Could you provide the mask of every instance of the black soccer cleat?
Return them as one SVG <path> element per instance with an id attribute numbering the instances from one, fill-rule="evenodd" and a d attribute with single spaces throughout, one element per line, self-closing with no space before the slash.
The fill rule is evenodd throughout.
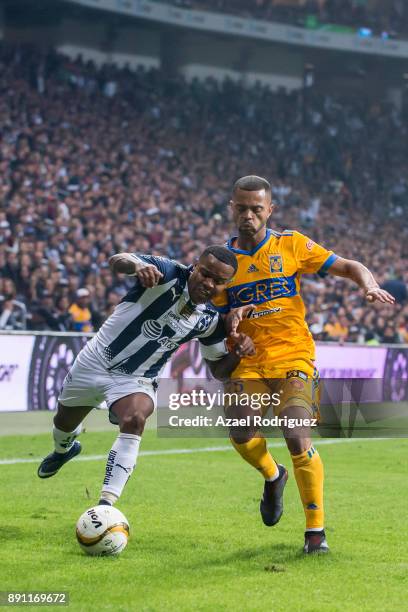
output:
<path id="1" fill-rule="evenodd" d="M 325 554 L 329 552 L 329 548 L 326 539 L 324 530 L 318 532 L 308 531 L 305 532 L 305 542 L 303 550 L 304 554 Z"/>
<path id="2" fill-rule="evenodd" d="M 101 498 L 103 499 L 100 499 L 97 505 L 102 505 L 113 506 L 113 504 L 109 501 L 105 499 Z"/>
<path id="3" fill-rule="evenodd" d="M 41 463 L 37 471 L 38 476 L 43 479 L 51 477 L 57 473 L 63 465 L 72 459 L 76 456 L 79 455 L 82 449 L 81 445 L 79 441 L 75 440 L 72 446 L 67 453 L 58 453 L 55 451 L 46 456 Z"/>
<path id="4" fill-rule="evenodd" d="M 279 474 L 279 478 L 271 482 L 269 481 L 265 481 L 263 496 L 260 503 L 260 510 L 263 522 L 267 526 L 273 526 L 278 523 L 283 513 L 283 493 L 288 477 L 288 473 L 286 469 L 283 465 L 278 464 Z"/>

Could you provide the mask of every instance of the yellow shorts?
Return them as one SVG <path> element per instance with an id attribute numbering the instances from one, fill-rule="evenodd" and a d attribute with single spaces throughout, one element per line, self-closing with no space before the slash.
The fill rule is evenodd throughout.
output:
<path id="1" fill-rule="evenodd" d="M 276 368 L 267 365 L 249 369 L 237 367 L 230 379 L 225 385 L 224 393 L 230 393 L 232 397 L 226 398 L 229 405 L 246 403 L 254 410 L 259 410 L 264 416 L 269 409 L 273 408 L 275 416 L 279 416 L 288 406 L 304 407 L 313 418 L 319 419 L 319 405 L 320 401 L 319 384 L 319 374 L 312 361 L 299 360 L 286 364 L 281 364 Z"/>

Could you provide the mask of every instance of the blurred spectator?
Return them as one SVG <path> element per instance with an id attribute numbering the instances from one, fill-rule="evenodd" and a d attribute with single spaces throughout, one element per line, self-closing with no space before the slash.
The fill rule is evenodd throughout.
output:
<path id="1" fill-rule="evenodd" d="M 36 310 L 38 316 L 42 317 L 47 326 L 48 329 L 55 331 L 70 331 L 75 330 L 73 319 L 69 307 L 69 301 L 67 297 L 61 296 L 57 299 L 55 305 L 53 297 L 48 292 L 43 294 L 39 306 Z"/>
<path id="2" fill-rule="evenodd" d="M 22 330 L 26 329 L 26 308 L 24 304 L 16 300 L 10 299 L 6 299 L 5 295 L 0 295 L 0 329 L 5 330 Z"/>
<path id="3" fill-rule="evenodd" d="M 388 323 L 385 327 L 381 339 L 382 343 L 391 344 L 395 344 L 399 342 L 399 337 L 394 325 L 392 323 Z"/>
<path id="4" fill-rule="evenodd" d="M 402 343 L 407 343 L 408 345 L 408 315 L 406 315 L 406 316 L 400 319 L 398 329 L 398 341 Z"/>
<path id="5" fill-rule="evenodd" d="M 377 346 L 379 345 L 379 341 L 378 340 L 373 332 L 367 332 L 365 335 L 365 344 L 369 346 Z"/>
<path id="6" fill-rule="evenodd" d="M 330 315 L 328 321 L 324 327 L 324 331 L 327 335 L 327 339 L 331 340 L 344 341 L 347 339 L 349 329 L 348 326 L 348 321 L 346 316 L 342 315 L 338 318 L 334 315 Z"/>
<path id="7" fill-rule="evenodd" d="M 364 337 L 361 333 L 359 328 L 357 325 L 353 325 L 348 329 L 348 333 L 346 338 L 348 343 L 349 342 L 358 343 L 363 343 L 364 341 Z"/>
<path id="8" fill-rule="evenodd" d="M 66 296 L 62 295 L 56 300 L 56 306 L 54 312 L 54 316 L 56 320 L 56 326 L 59 331 L 68 331 L 73 330 L 74 327 L 71 313 L 69 311 L 69 300 Z"/>
<path id="9" fill-rule="evenodd" d="M 24 303 L 16 299 L 16 288 L 14 282 L 9 278 L 0 279 L 0 329 L 18 330 L 22 330 L 26 329 L 27 310 Z"/>
<path id="10" fill-rule="evenodd" d="M 73 328 L 74 331 L 83 332 L 93 332 L 92 315 L 89 307 L 90 301 L 90 292 L 85 288 L 80 288 L 76 293 L 76 299 L 70 307 L 68 311 L 72 318 Z"/>

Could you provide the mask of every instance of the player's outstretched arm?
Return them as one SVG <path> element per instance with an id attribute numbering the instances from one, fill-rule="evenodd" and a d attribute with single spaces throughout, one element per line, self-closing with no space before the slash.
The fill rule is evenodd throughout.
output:
<path id="1" fill-rule="evenodd" d="M 344 259 L 345 258 L 338 257 L 328 270 L 329 274 L 346 278 L 348 278 L 361 287 L 365 294 L 367 301 L 372 302 L 377 301 L 384 303 L 395 304 L 395 299 L 391 294 L 381 288 L 378 284 L 370 270 L 361 263 L 357 261 Z"/>
<path id="2" fill-rule="evenodd" d="M 249 355 L 254 355 L 256 352 L 254 344 L 251 338 L 245 334 L 241 333 L 230 337 L 232 344 L 232 348 L 230 352 L 219 360 L 215 361 L 206 360 L 212 374 L 217 380 L 225 380 L 229 379 L 232 373 L 238 365 L 242 357 Z"/>
<path id="3" fill-rule="evenodd" d="M 144 287 L 152 287 L 158 284 L 163 275 L 155 265 L 147 263 L 135 255 L 130 253 L 118 253 L 109 258 L 109 264 L 112 271 L 116 273 L 123 273 L 130 276 L 136 276 Z"/>

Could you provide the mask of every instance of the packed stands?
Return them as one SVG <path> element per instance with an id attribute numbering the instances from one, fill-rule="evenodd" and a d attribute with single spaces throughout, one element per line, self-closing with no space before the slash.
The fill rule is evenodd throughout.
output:
<path id="1" fill-rule="evenodd" d="M 113 276 L 108 265 L 109 256 L 118 251 L 139 251 L 165 255 L 190 263 L 209 243 L 223 243 L 233 231 L 228 209 L 231 186 L 239 176 L 255 173 L 271 180 L 277 208 L 271 223 L 275 229 L 298 229 L 342 256 L 362 260 L 398 297 L 397 307 L 367 306 L 357 288 L 342 279 L 305 277 L 302 289 L 309 309 L 308 319 L 316 339 L 373 342 L 408 342 L 408 306 L 406 298 L 408 243 L 408 230 L 405 218 L 408 202 L 408 148 L 407 125 L 400 113 L 386 102 L 371 104 L 362 97 L 347 101 L 328 95 L 274 93 L 262 86 L 246 89 L 234 82 L 168 80 L 158 71 L 119 69 L 112 65 L 97 69 L 91 62 L 73 61 L 52 51 L 45 54 L 36 48 L 5 45 L 0 49 L 0 198 L 0 329 L 96 329 L 120 300 L 132 280 Z"/>

